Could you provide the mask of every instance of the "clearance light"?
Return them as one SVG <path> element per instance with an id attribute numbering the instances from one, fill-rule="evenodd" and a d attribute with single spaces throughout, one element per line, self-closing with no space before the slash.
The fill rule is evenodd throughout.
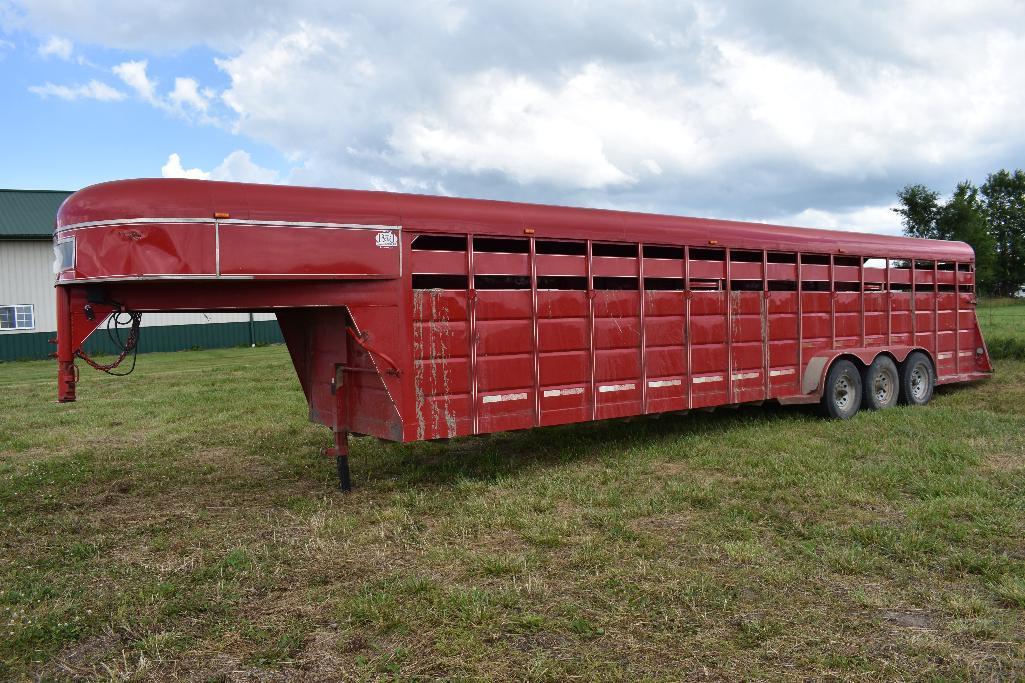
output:
<path id="1" fill-rule="evenodd" d="M 230 218 L 230 214 L 226 212 L 215 212 L 213 217 L 216 219 L 226 219 Z"/>

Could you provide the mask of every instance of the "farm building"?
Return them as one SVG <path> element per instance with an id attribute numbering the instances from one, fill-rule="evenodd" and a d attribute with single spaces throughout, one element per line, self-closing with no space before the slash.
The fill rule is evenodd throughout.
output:
<path id="1" fill-rule="evenodd" d="M 55 217 L 61 204 L 72 192 L 41 190 L 0 190 L 0 361 L 46 358 L 56 348 L 48 341 L 55 336 L 56 326 L 52 236 Z M 142 322 L 143 331 L 140 337 L 140 351 L 173 351 L 197 347 L 208 348 L 281 342 L 282 338 L 273 314 L 220 313 L 214 314 L 187 313 L 145 315 Z M 114 350 L 106 334 L 100 329 L 87 344 L 87 349 L 93 352 Z"/>

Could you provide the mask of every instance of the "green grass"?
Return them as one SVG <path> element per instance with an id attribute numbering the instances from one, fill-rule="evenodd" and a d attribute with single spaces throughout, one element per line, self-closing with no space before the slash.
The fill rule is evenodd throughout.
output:
<path id="1" fill-rule="evenodd" d="M 366 438 L 352 440 L 353 495 L 335 494 L 333 465 L 316 454 L 331 442 L 327 430 L 305 422 L 306 407 L 283 347 L 145 355 L 134 375 L 115 379 L 84 369 L 78 404 L 54 404 L 54 365 L 43 361 L 0 365 L 0 680 L 70 679 L 315 680 L 344 678 L 569 679 L 968 679 L 1025 677 L 1025 362 L 1004 359 L 989 382 L 939 390 L 932 404 L 829 422 L 801 408 L 765 407 L 520 432 L 442 444 L 388 445 Z"/>
<path id="2" fill-rule="evenodd" d="M 984 299 L 980 301 L 977 313 L 992 358 L 1025 360 L 1025 299 L 1005 299 Z"/>

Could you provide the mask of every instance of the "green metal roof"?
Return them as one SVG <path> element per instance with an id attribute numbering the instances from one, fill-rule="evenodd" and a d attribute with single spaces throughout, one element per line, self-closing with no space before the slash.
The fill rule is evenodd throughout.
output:
<path id="1" fill-rule="evenodd" d="M 0 240 L 21 239 L 52 239 L 53 229 L 57 212 L 63 201 L 73 193 L 66 191 L 38 190 L 20 190 L 0 189 Z"/>

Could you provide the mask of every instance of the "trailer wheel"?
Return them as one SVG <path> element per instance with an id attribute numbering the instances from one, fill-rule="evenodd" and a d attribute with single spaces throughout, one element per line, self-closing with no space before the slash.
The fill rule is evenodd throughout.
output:
<path id="1" fill-rule="evenodd" d="M 907 405 L 919 406 L 927 404 L 932 397 L 935 384 L 935 375 L 931 361 L 923 352 L 911 352 L 901 367 L 900 396 L 901 402 Z"/>
<path id="2" fill-rule="evenodd" d="M 842 359 L 833 363 L 828 373 L 822 399 L 822 408 L 825 415 L 835 419 L 849 419 L 857 413 L 862 403 L 862 380 L 861 375 L 857 368 L 851 361 Z"/>
<path id="3" fill-rule="evenodd" d="M 863 374 L 863 407 L 870 410 L 880 410 L 892 407 L 897 403 L 900 392 L 899 388 L 900 380 L 897 366 L 889 356 L 879 354 Z"/>

